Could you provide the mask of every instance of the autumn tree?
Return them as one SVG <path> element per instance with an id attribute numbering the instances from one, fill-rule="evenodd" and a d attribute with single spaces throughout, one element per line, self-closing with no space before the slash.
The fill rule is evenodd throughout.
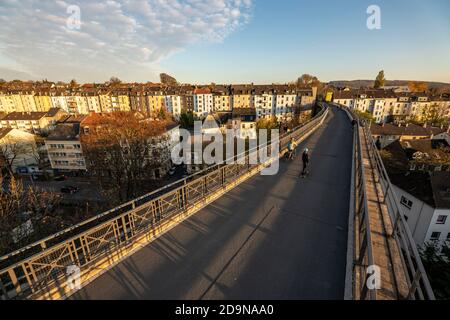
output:
<path id="1" fill-rule="evenodd" d="M 121 84 L 122 82 L 118 77 L 112 76 L 109 81 L 109 85 L 113 86 Z"/>
<path id="2" fill-rule="evenodd" d="M 74 89 L 78 87 L 79 86 L 76 80 L 74 79 L 72 79 L 69 84 L 69 87 L 72 89 Z"/>
<path id="3" fill-rule="evenodd" d="M 428 84 L 425 82 L 415 81 L 411 81 L 409 82 L 408 83 L 408 87 L 411 92 L 426 92 L 428 89 Z"/>
<path id="4" fill-rule="evenodd" d="M 435 103 L 428 105 L 421 110 L 420 122 L 425 123 L 425 122 L 434 125 L 438 126 L 439 125 L 446 124 L 448 120 L 446 116 L 446 113 L 447 109 L 444 105 L 440 105 L 436 103 Z"/>
<path id="5" fill-rule="evenodd" d="M 0 255 L 3 255 L 48 235 L 59 230 L 56 221 L 59 218 L 53 216 L 54 210 L 59 201 L 59 196 L 54 193 L 41 190 L 37 188 L 30 187 L 26 188 L 21 181 L 12 177 L 7 183 L 0 174 L 0 185 L 3 189 L 0 193 Z"/>
<path id="6" fill-rule="evenodd" d="M 165 160 L 162 153 L 167 152 L 164 139 L 161 135 L 165 130 L 168 121 L 152 121 L 140 119 L 133 112 L 117 112 L 100 116 L 89 124 L 89 133 L 82 135 L 81 139 L 85 156 L 87 161 L 88 170 L 98 179 L 103 193 L 114 205 L 131 199 L 142 193 L 144 184 L 153 179 L 152 173 L 154 169 L 159 168 Z"/>
<path id="7" fill-rule="evenodd" d="M 375 80 L 374 84 L 374 88 L 378 89 L 379 88 L 383 87 L 385 84 L 386 79 L 385 78 L 384 70 L 380 70 Z"/>

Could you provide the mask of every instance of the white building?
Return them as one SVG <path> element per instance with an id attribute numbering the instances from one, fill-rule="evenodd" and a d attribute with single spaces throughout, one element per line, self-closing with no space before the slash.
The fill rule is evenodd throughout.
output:
<path id="1" fill-rule="evenodd" d="M 252 105 L 253 105 L 256 111 L 256 119 L 265 118 L 270 118 L 274 114 L 275 104 L 275 97 L 273 93 L 273 89 L 269 86 L 255 86 L 252 97 L 253 101 Z"/>
<path id="2" fill-rule="evenodd" d="M 450 172 L 433 172 L 428 179 L 415 181 L 414 183 L 410 183 L 412 191 L 406 191 L 407 186 L 402 186 L 406 189 L 394 185 L 395 191 L 412 234 L 415 241 L 418 246 L 422 246 L 428 242 L 435 242 L 442 245 L 445 241 L 450 241 Z M 429 184 L 431 192 L 431 195 L 424 191 L 428 189 L 418 185 L 416 183 Z"/>
<path id="3" fill-rule="evenodd" d="M 0 128 L 0 148 L 3 155 L 11 165 L 12 172 L 16 172 L 18 168 L 22 167 L 25 168 L 33 167 L 33 170 L 38 170 L 37 167 L 39 156 L 34 134 L 17 129 L 9 128 Z"/>
<path id="4" fill-rule="evenodd" d="M 194 109 L 193 111 L 195 116 L 199 117 L 197 118 L 202 118 L 206 117 L 209 113 L 213 111 L 213 96 L 209 88 L 199 88 L 194 90 Z"/>
<path id="5" fill-rule="evenodd" d="M 294 110 L 298 105 L 299 100 L 296 93 L 295 88 L 291 88 L 287 86 L 283 86 L 281 87 L 276 87 L 275 92 L 274 115 L 277 117 L 278 121 L 289 120 L 292 118 Z"/>

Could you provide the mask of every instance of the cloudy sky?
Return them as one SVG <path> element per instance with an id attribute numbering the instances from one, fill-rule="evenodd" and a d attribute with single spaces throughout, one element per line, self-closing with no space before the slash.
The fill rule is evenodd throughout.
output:
<path id="1" fill-rule="evenodd" d="M 283 82 L 292 80 L 302 73 L 313 73 L 323 80 L 373 78 L 380 69 L 385 69 L 388 79 L 418 79 L 450 82 L 450 23 L 448 17 L 450 1 L 442 0 L 379 0 L 317 1 L 289 0 L 274 1 L 264 0 L 71 0 L 0 0 L 0 78 L 67 80 L 74 78 L 80 82 L 108 80 L 113 75 L 127 81 L 158 81 L 159 72 L 171 73 L 181 82 L 201 83 L 218 82 Z M 368 5 L 375 3 L 381 8 L 381 30 L 369 30 L 366 25 Z"/>

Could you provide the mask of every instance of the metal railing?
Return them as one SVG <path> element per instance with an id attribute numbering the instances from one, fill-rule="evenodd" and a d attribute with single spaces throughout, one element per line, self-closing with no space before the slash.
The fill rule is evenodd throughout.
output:
<path id="1" fill-rule="evenodd" d="M 370 126 L 365 125 L 362 127 L 364 134 L 364 138 L 368 153 L 369 159 L 377 183 L 381 186 L 382 194 L 393 228 L 393 232 L 390 236 L 394 238 L 400 251 L 400 257 L 406 278 L 408 291 L 406 299 L 434 300 L 435 298 L 419 253 L 404 214 L 403 209 L 399 204 L 399 199 L 396 194 L 370 131 Z M 356 145 L 355 154 L 357 175 L 362 174 L 363 178 L 359 180 L 365 184 L 362 157 L 362 143 L 359 136 L 360 120 L 356 114 L 344 106 L 340 106 L 356 121 L 354 133 L 355 134 L 354 141 Z M 363 204 L 358 203 L 355 207 L 356 217 L 361 216 L 358 212 L 362 210 L 365 222 L 360 220 L 362 228 L 369 228 L 370 226 L 368 222 L 367 199 L 364 191 L 363 195 L 366 199 Z M 356 264 L 361 267 L 365 267 L 370 261 L 374 262 L 371 256 L 371 244 L 367 245 L 365 244 L 359 248 L 365 252 L 361 257 L 365 257 L 362 261 L 357 259 Z M 371 299 L 377 296 L 369 290 L 369 296 L 366 296 L 368 289 L 360 288 L 360 294 L 361 298 L 367 298 Z M 366 229 L 363 234 L 363 242 L 370 243 L 370 232 Z M 367 287 L 364 282 L 360 281 L 363 287 Z M 358 181 L 355 184 L 357 190 L 359 188 Z M 368 263 L 363 263 L 365 258 Z"/>
<path id="2" fill-rule="evenodd" d="M 263 168 L 266 164 L 251 164 L 250 159 L 262 148 L 269 152 L 270 142 L 258 149 L 251 149 L 235 158 L 243 157 L 244 161 L 229 164 L 225 161 L 172 184 L 136 199 L 62 231 L 0 258 L 3 268 L 0 272 L 0 299 L 19 299 L 42 294 L 60 288 L 63 284 L 67 286 L 68 276 L 66 272 L 68 266 L 77 266 L 83 274 L 97 268 L 100 263 L 112 265 L 111 257 L 123 254 L 139 239 L 145 236 L 155 234 L 163 225 L 182 217 L 188 212 L 206 203 L 211 196 L 237 183 L 237 179 L 257 172 Z M 279 142 L 280 150 L 285 150 L 291 137 L 298 140 L 318 127 L 324 120 L 328 111 L 324 106 L 320 113 L 306 124 L 297 127 L 291 132 L 281 136 Z"/>
<path id="3" fill-rule="evenodd" d="M 356 232 L 355 247 L 355 262 L 354 267 L 359 269 L 358 274 L 360 278 L 355 284 L 358 284 L 358 299 L 363 300 L 369 299 L 374 301 L 376 298 L 376 293 L 374 289 L 369 289 L 367 285 L 366 285 L 369 274 L 367 272 L 367 267 L 374 265 L 369 214 L 367 199 L 366 188 L 365 171 L 363 163 L 363 152 L 359 134 L 359 122 L 357 122 L 354 127 L 354 189 L 354 208 Z"/>

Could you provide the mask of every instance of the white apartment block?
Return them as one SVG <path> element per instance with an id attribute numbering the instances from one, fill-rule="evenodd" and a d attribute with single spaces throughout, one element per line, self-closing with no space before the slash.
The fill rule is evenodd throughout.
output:
<path id="1" fill-rule="evenodd" d="M 164 102 L 168 112 L 169 112 L 173 115 L 175 119 L 179 119 L 181 115 L 181 97 L 182 96 L 173 94 L 174 95 L 167 95 L 164 97 L 165 101 Z"/>
<path id="2" fill-rule="evenodd" d="M 278 121 L 288 120 L 292 118 L 294 108 L 298 105 L 298 99 L 296 93 L 293 91 L 285 90 L 280 91 L 282 92 L 277 92 L 275 98 L 274 115 L 277 117 Z"/>
<path id="3" fill-rule="evenodd" d="M 69 110 L 66 98 L 65 96 L 61 94 L 56 94 L 58 95 L 53 95 L 51 96 L 52 106 L 55 108 L 59 108 L 67 112 L 69 112 Z"/>
<path id="4" fill-rule="evenodd" d="M 198 118 L 202 118 L 206 117 L 209 113 L 213 111 L 213 96 L 211 93 L 210 89 L 206 88 L 201 88 L 203 89 L 195 89 L 194 92 L 194 108 L 193 112 Z"/>
<path id="5" fill-rule="evenodd" d="M 86 170 L 86 165 L 82 150 L 80 139 L 80 123 L 61 123 L 63 124 L 58 124 L 45 141 L 45 144 L 47 149 L 48 155 L 52 169 L 63 172 L 67 171 Z"/>
<path id="6" fill-rule="evenodd" d="M 253 99 L 252 105 L 255 107 L 257 119 L 264 118 L 269 118 L 274 115 L 275 107 L 275 97 L 273 91 L 270 87 L 263 86 L 265 87 L 259 87 L 255 88 L 252 97 L 252 101 Z"/>

